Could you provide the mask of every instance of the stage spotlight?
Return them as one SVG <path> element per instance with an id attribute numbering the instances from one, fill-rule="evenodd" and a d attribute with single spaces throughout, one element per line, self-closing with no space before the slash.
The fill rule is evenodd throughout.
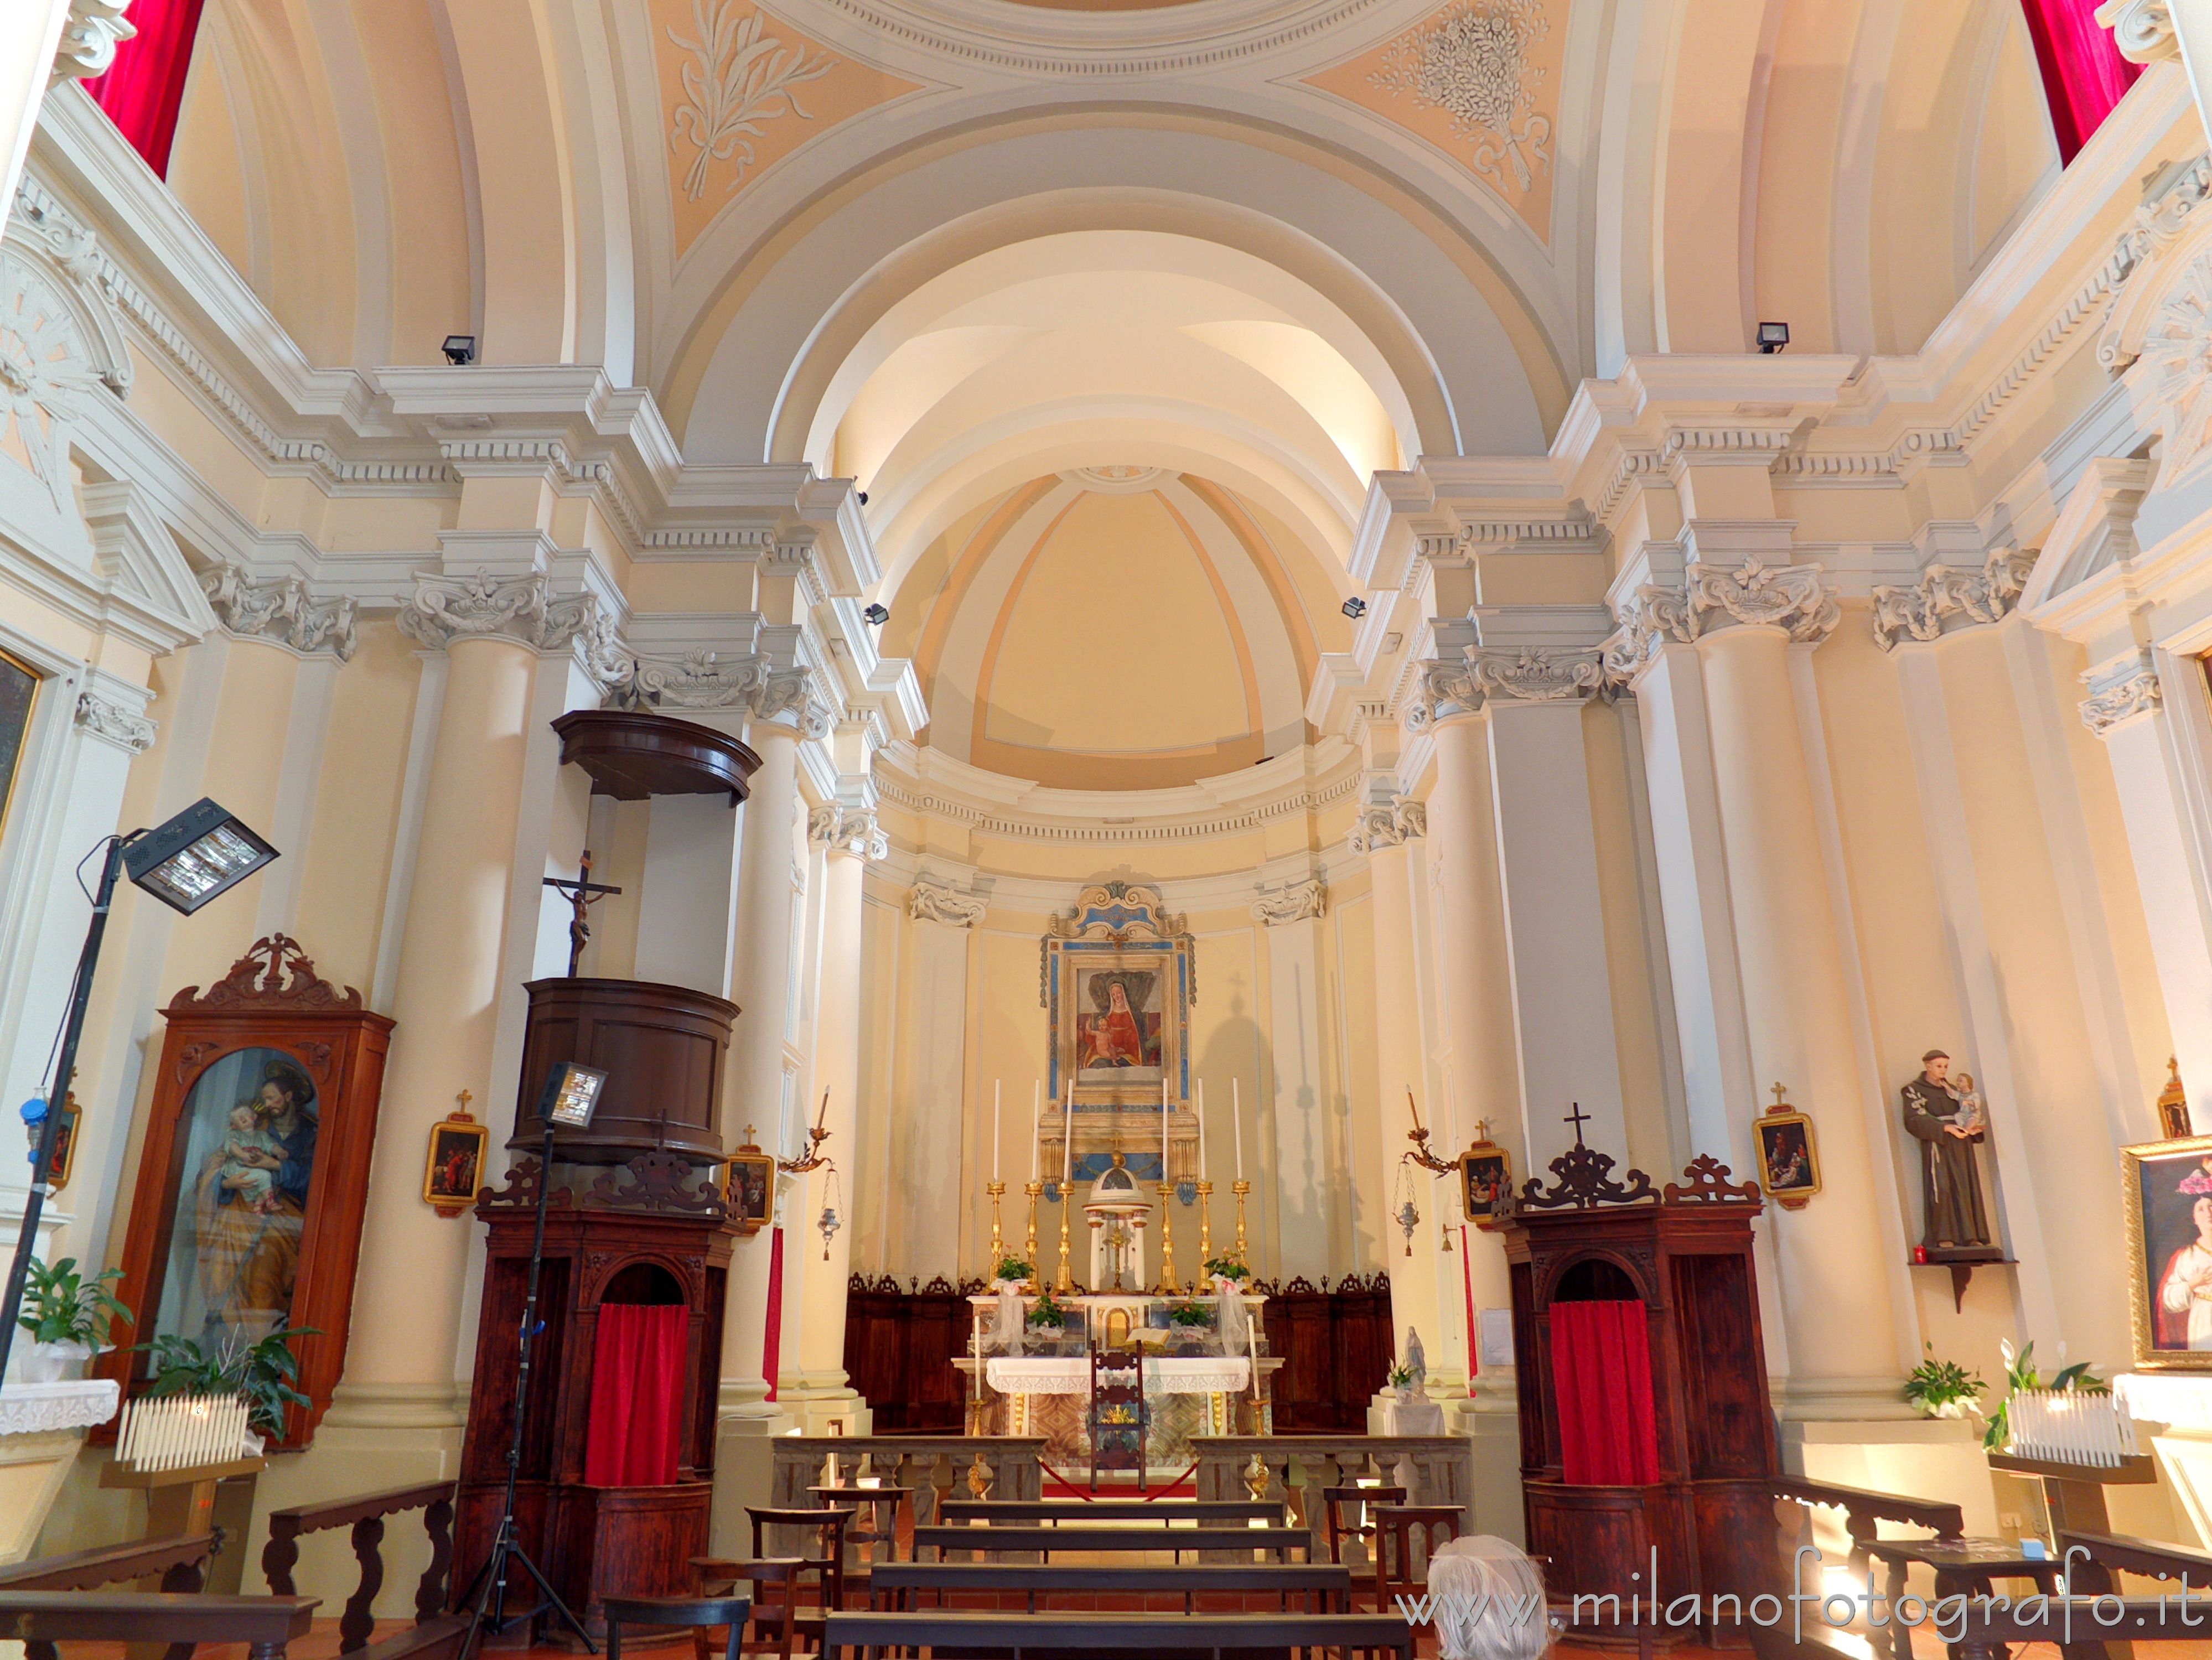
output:
<path id="1" fill-rule="evenodd" d="M 1757 337 L 1760 354 L 1771 355 L 1781 352 L 1790 343 L 1790 327 L 1786 322 L 1762 321 L 1758 325 Z"/>
<path id="2" fill-rule="evenodd" d="M 606 1072 L 573 1062 L 561 1064 L 549 1073 L 539 1103 L 540 1116 L 546 1124 L 549 1139 L 555 1126 L 568 1128 L 585 1128 L 589 1125 L 607 1077 Z"/>
<path id="3" fill-rule="evenodd" d="M 870 625 L 880 627 L 889 620 L 890 614 L 886 607 L 879 602 L 874 602 L 866 606 L 862 614 L 864 621 Z"/>
<path id="4" fill-rule="evenodd" d="M 122 846 L 123 862 L 133 884 L 184 914 L 191 914 L 278 856 L 276 850 L 213 800 L 204 798 L 162 825 Z"/>
<path id="5" fill-rule="evenodd" d="M 477 336 L 456 334 L 446 337 L 441 349 L 450 365 L 456 366 L 465 366 L 474 362 L 477 355 Z"/>
<path id="6" fill-rule="evenodd" d="M 1352 597 L 1345 600 L 1340 607 L 1343 616 L 1356 621 L 1366 615 L 1368 605 L 1364 599 L 1358 597 Z"/>

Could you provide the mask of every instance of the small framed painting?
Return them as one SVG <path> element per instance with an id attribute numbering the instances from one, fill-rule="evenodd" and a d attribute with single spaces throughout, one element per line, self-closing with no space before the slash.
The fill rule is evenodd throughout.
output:
<path id="1" fill-rule="evenodd" d="M 1512 1207 L 1512 1172 L 1510 1152 L 1486 1139 L 1472 1143 L 1462 1154 L 1460 1163 L 1464 1214 L 1479 1227 L 1490 1230 L 1498 1225 Z"/>
<path id="2" fill-rule="evenodd" d="M 1771 1110 L 1756 1122 L 1761 1188 L 1784 1209 L 1801 1209 L 1822 1187 L 1814 1129 L 1808 1116 L 1798 1111 Z"/>
<path id="3" fill-rule="evenodd" d="M 51 1190 L 58 1192 L 67 1187 L 72 1176 L 82 1110 L 71 1091 L 65 1094 L 55 1134 L 52 1159 L 47 1168 L 46 1183 Z"/>
<path id="4" fill-rule="evenodd" d="M 423 1200 L 447 1219 L 458 1215 L 472 1205 L 481 1182 L 483 1158 L 489 1128 L 460 1110 L 431 1128 L 422 1192 Z"/>
<path id="5" fill-rule="evenodd" d="M 2135 1364 L 2142 1369 L 2212 1371 L 2212 1136 L 2181 1138 L 2121 1148 Z"/>
<path id="6" fill-rule="evenodd" d="M 750 1141 L 730 1156 L 725 1196 L 728 1216 L 742 1235 L 749 1236 L 758 1231 L 771 1220 L 776 1173 L 775 1160 Z"/>

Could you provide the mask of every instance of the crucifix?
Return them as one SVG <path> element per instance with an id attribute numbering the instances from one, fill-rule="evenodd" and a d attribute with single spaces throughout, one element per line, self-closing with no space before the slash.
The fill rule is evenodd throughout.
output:
<path id="1" fill-rule="evenodd" d="M 588 923 L 588 907 L 599 898 L 622 893 L 621 888 L 591 882 L 592 856 L 587 848 L 580 854 L 579 879 L 573 880 L 557 878 L 544 878 L 544 885 L 562 891 L 568 897 L 573 911 L 569 927 L 570 950 L 567 977 L 577 977 L 581 954 L 591 936 Z"/>
<path id="2" fill-rule="evenodd" d="M 1786 1090 L 1784 1085 L 1778 1082 L 1771 1086 L 1771 1091 L 1775 1098 L 1775 1106 L 1768 1110 L 1771 1113 L 1781 1113 L 1788 1110 L 1785 1100 Z"/>
<path id="3" fill-rule="evenodd" d="M 1594 1121 L 1590 1115 L 1583 1113 L 1577 1102 L 1571 1104 L 1573 1110 L 1571 1114 L 1564 1116 L 1562 1121 L 1574 1124 L 1577 1146 L 1584 1146 L 1582 1127 L 1584 1123 Z"/>

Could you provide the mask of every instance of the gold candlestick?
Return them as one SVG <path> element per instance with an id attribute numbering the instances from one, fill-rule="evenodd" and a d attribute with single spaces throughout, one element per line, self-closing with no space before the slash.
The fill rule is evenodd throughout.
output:
<path id="1" fill-rule="evenodd" d="M 1038 1231 L 1038 1205 L 1043 1185 L 1040 1181 L 1033 1180 L 1025 1184 L 1024 1190 L 1028 1199 L 1027 1226 L 1024 1257 L 1030 1265 L 1030 1287 L 1032 1291 L 1042 1283 L 1042 1277 L 1037 1268 Z"/>
<path id="2" fill-rule="evenodd" d="M 1161 1201 L 1161 1231 L 1160 1277 L 1158 1295 L 1167 1296 L 1176 1295 L 1180 1288 L 1175 1268 L 1171 1223 L 1171 1207 L 1174 1189 L 1170 1183 L 1162 1181 L 1158 1189 Z"/>
<path id="3" fill-rule="evenodd" d="M 1075 1287 L 1072 1270 L 1071 1233 L 1070 1229 L 1073 1202 L 1073 1183 L 1063 1180 L 1061 1186 L 1061 1215 L 1058 1267 L 1054 1282 L 1055 1294 L 1072 1292 Z"/>
<path id="4" fill-rule="evenodd" d="M 1211 1181 L 1200 1180 L 1194 1185 L 1199 1196 L 1201 1274 L 1206 1272 L 1205 1265 L 1212 1260 L 1210 1231 L 1210 1196 L 1212 1190 Z"/>
<path id="5" fill-rule="evenodd" d="M 1007 1186 L 1003 1181 L 994 1180 L 987 1183 L 987 1193 L 990 1195 L 992 1208 L 991 1269 L 993 1277 L 996 1277 L 998 1264 L 1004 1260 L 1000 1214 L 1000 1202 Z"/>
<path id="6" fill-rule="evenodd" d="M 1236 1245 L 1236 1260 L 1249 1268 L 1247 1252 L 1245 1201 L 1252 1188 L 1249 1181 L 1239 1179 L 1231 1183 L 1237 1203 Z"/>

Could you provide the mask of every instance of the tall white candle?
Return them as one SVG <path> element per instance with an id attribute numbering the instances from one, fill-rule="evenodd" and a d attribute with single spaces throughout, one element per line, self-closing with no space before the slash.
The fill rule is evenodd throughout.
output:
<path id="1" fill-rule="evenodd" d="M 1198 1128 L 1198 1164 L 1197 1178 L 1202 1182 L 1207 1178 L 1206 1118 L 1203 1079 L 1200 1079 L 1196 1085 L 1196 1098 Z"/>
<path id="2" fill-rule="evenodd" d="M 1065 1097 L 1063 1116 L 1065 1167 L 1063 1183 L 1063 1203 L 1068 1202 L 1067 1191 L 1072 1188 L 1073 1172 L 1073 1146 L 1072 1083 L 1071 1079 Z"/>
<path id="3" fill-rule="evenodd" d="M 1232 1078 L 1232 1135 L 1234 1152 L 1235 1180 L 1243 1181 L 1241 1116 L 1241 1079 Z"/>
<path id="4" fill-rule="evenodd" d="M 1033 1100 L 1030 1183 L 1036 1183 L 1038 1179 L 1039 1150 L 1042 1128 L 1041 1079 L 1033 1080 Z"/>
<path id="5" fill-rule="evenodd" d="M 1000 1181 L 1000 1115 L 1002 1080 L 994 1079 L 991 1178 L 994 1183 Z"/>
<path id="6" fill-rule="evenodd" d="M 1170 1109 L 1169 1080 L 1164 1076 L 1162 1082 L 1162 1106 L 1163 1120 L 1162 1140 L 1162 1182 L 1165 1183 L 1169 1178 L 1168 1171 L 1170 1145 Z"/>

